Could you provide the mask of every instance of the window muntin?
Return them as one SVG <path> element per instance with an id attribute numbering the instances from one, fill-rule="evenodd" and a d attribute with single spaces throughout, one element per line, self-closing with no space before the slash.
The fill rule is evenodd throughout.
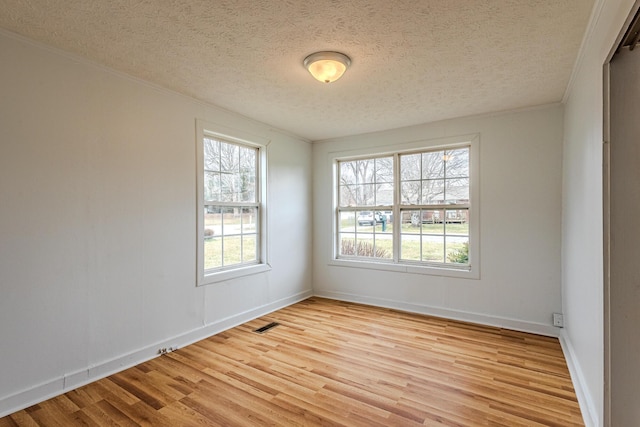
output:
<path id="1" fill-rule="evenodd" d="M 470 145 L 440 149 L 427 149 L 377 157 L 337 160 L 338 179 L 337 238 L 336 258 L 361 260 L 372 259 L 376 261 L 470 270 L 469 254 L 470 232 Z"/>
<path id="2" fill-rule="evenodd" d="M 257 263 L 259 259 L 259 230 L 260 206 L 257 188 L 259 184 L 258 165 L 259 149 L 257 148 L 208 136 L 203 136 L 204 180 L 203 192 L 204 208 L 204 236 L 203 263 L 205 274 L 237 266 Z"/>

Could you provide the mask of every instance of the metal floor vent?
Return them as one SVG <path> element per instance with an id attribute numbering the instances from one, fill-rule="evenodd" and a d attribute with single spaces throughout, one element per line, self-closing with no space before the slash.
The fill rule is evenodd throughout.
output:
<path id="1" fill-rule="evenodd" d="M 276 322 L 273 322 L 254 330 L 253 332 L 260 333 L 260 334 L 264 333 L 273 328 L 280 325 L 280 324 Z"/>

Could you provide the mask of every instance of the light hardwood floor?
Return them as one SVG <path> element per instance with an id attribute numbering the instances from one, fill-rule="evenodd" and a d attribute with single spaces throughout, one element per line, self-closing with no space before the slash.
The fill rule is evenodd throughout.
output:
<path id="1" fill-rule="evenodd" d="M 251 426 L 255 425 L 408 426 L 578 426 L 583 424 L 575 394 L 558 339 L 314 297 L 137 366 L 0 419 L 0 426 L 136 426 Z M 281 324 L 261 335 L 252 331 L 270 322 Z"/>

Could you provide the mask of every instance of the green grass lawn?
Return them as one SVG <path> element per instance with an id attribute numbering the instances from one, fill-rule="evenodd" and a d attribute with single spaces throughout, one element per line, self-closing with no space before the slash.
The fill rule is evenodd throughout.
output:
<path id="1" fill-rule="evenodd" d="M 448 224 L 438 223 L 434 224 L 424 223 L 422 226 L 422 234 L 444 234 L 445 228 L 448 235 L 469 235 L 469 223 L 446 223 Z M 401 225 L 401 232 L 404 233 L 420 234 L 421 230 L 420 226 L 414 226 L 408 222 Z M 355 223 L 352 219 L 351 221 L 342 221 L 340 231 L 348 232 L 353 230 Z M 358 232 L 373 232 L 374 227 L 370 225 L 366 225 L 357 227 Z M 394 223 L 387 223 L 385 232 L 389 233 L 393 233 Z M 376 224 L 375 228 L 375 232 L 378 233 L 382 232 L 382 224 Z"/>
<path id="2" fill-rule="evenodd" d="M 223 219 L 223 215 L 219 214 L 205 214 L 204 221 L 205 230 L 209 230 L 214 234 L 211 236 L 206 236 L 204 243 L 204 261 L 205 269 L 208 269 L 254 261 L 256 260 L 256 237 L 255 232 L 256 228 L 255 215 L 251 213 L 236 214 L 226 213 L 224 216 L 224 224 L 225 236 L 221 235 Z"/>
<path id="3" fill-rule="evenodd" d="M 236 264 L 243 262 L 250 262 L 256 260 L 256 239 L 255 235 L 216 237 L 205 239 L 204 246 L 204 261 L 205 269 L 209 269 Z M 222 255 L 224 242 L 224 261 Z"/>
<path id="4" fill-rule="evenodd" d="M 401 228 L 401 235 L 414 236 L 414 239 L 403 238 L 401 249 L 401 259 L 415 261 L 447 262 L 443 241 L 433 241 L 439 236 L 444 236 L 445 228 L 448 236 L 468 236 L 469 230 L 469 224 L 450 223 L 422 224 L 416 227 L 409 223 L 402 223 Z M 254 234 L 230 236 L 221 236 L 216 234 L 205 239 L 204 245 L 205 269 L 208 269 L 254 261 L 256 260 L 256 238 Z M 359 235 L 375 233 L 379 238 L 375 238 L 375 248 L 373 238 L 362 238 L 358 240 L 371 248 L 367 251 L 361 247 L 360 251 L 366 251 L 360 256 L 374 256 L 373 250 L 377 251 L 375 255 L 384 259 L 393 259 L 393 223 L 387 223 L 385 232 L 382 231 L 382 224 L 362 226 L 356 226 L 354 217 L 341 221 L 341 232 L 353 232 L 357 231 Z M 205 228 L 220 230 L 221 221 L 220 214 L 205 215 Z M 239 215 L 233 217 L 225 215 L 224 221 L 225 229 L 234 227 L 238 229 L 241 223 Z M 463 249 L 465 243 L 459 242 L 447 242 L 446 254 Z M 255 224 L 245 215 L 245 232 L 250 228 L 255 231 Z M 431 235 L 431 238 L 423 237 L 422 248 L 420 242 L 417 238 L 421 233 L 425 236 Z M 223 240 L 224 238 L 224 260 L 222 254 Z M 342 240 L 350 240 L 348 237 Z"/>

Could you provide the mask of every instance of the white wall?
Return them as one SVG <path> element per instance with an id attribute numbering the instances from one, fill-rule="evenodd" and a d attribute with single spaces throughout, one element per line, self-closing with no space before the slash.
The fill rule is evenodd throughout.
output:
<path id="1" fill-rule="evenodd" d="M 633 5 L 634 0 L 597 0 L 588 36 L 585 40 L 581 58 L 575 71 L 565 107 L 563 170 L 563 225 L 562 278 L 563 308 L 566 326 L 561 337 L 576 386 L 587 425 L 603 426 L 603 364 L 603 272 L 602 159 L 603 123 L 603 66 Z"/>
<path id="2" fill-rule="evenodd" d="M 561 311 L 560 261 L 561 205 L 562 106 L 556 105 L 526 111 L 479 117 L 458 119 L 365 135 L 314 143 L 313 149 L 314 183 L 314 235 L 313 274 L 314 292 L 319 295 L 368 303 L 554 335 L 558 332 L 552 325 L 552 313 Z M 368 146 L 389 146 L 404 142 L 465 135 L 480 134 L 480 234 L 481 258 L 480 279 L 476 280 L 341 267 L 329 265 L 332 240 L 332 194 L 329 157 L 331 152 L 359 149 Z"/>
<path id="3" fill-rule="evenodd" d="M 311 295 L 310 257 L 311 253 L 311 144 L 253 121 L 115 73 L 0 32 L 0 285 L 0 416 L 48 396 L 151 357 L 161 347 L 182 345 Z M 271 139 L 268 154 L 268 221 L 270 272 L 196 289 L 196 152 L 196 117 Z"/>
<path id="4" fill-rule="evenodd" d="M 313 144 L 313 161 L 309 144 L 253 121 L 128 78 L 0 32 L 0 250 L 0 415 L 151 356 L 158 347 L 187 343 L 310 294 L 311 239 L 308 232 L 313 223 L 313 281 L 317 294 L 552 334 L 551 312 L 564 311 L 566 326 L 561 336 L 588 425 L 603 425 L 602 224 L 602 66 L 632 6 L 634 0 L 597 0 L 593 20 L 564 108 L 556 106 L 492 116 L 459 119 Z M 327 266 L 332 225 L 327 153 L 375 145 L 470 134 L 481 134 L 481 280 L 468 280 Z M 242 129 L 272 139 L 269 154 L 269 250 L 272 272 L 201 288 L 195 286 L 195 118 Z M 313 166 L 313 210 L 310 172 Z"/>

